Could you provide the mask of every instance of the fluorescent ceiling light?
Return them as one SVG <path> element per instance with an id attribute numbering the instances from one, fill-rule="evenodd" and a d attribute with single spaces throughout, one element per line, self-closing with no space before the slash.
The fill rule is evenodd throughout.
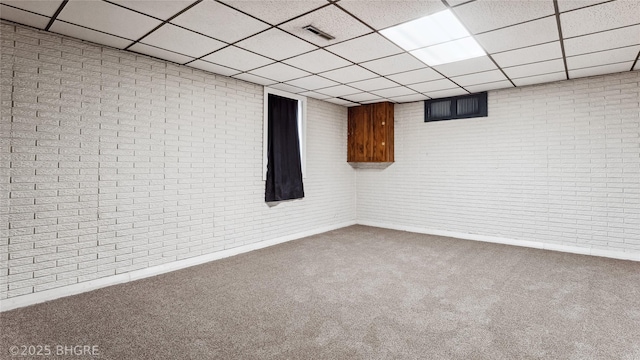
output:
<path id="1" fill-rule="evenodd" d="M 483 56 L 486 55 L 484 51 L 472 37 L 468 37 L 420 49 L 409 52 L 422 61 L 430 66 L 434 66 Z"/>
<path id="2" fill-rule="evenodd" d="M 483 56 L 485 52 L 451 11 L 448 9 L 443 11 L 396 26 L 380 31 L 380 33 L 399 46 L 412 54 L 428 65 L 432 66 Z"/>
<path id="3" fill-rule="evenodd" d="M 419 48 L 449 41 L 470 36 L 468 32 L 449 9 L 383 30 L 380 33 L 399 46 L 408 51 L 414 50 Z"/>

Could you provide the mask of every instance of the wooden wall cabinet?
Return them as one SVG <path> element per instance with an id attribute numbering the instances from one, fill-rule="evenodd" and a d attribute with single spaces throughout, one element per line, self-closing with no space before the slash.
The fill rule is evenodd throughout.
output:
<path id="1" fill-rule="evenodd" d="M 382 102 L 380 103 L 370 104 L 353 107 L 348 108 L 348 149 L 347 162 L 394 162 L 394 129 L 393 125 L 394 115 L 394 104 L 389 102 Z"/>

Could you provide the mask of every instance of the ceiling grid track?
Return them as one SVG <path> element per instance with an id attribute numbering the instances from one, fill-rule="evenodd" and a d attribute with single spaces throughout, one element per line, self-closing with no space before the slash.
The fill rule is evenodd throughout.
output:
<path id="1" fill-rule="evenodd" d="M 185 8 L 169 18 L 165 20 L 154 28 L 141 37 L 136 40 L 132 43 L 127 46 L 124 50 L 128 50 L 130 48 L 134 45 L 138 43 L 146 37 L 180 15 L 187 11 L 196 5 L 202 2 L 204 0 L 196 0 L 195 2 Z"/>
<path id="2" fill-rule="evenodd" d="M 553 0 L 553 2 L 555 13 L 560 44 L 562 56 L 566 78 L 568 81 L 569 77 L 569 72 L 567 62 L 565 49 L 561 22 L 559 9 L 557 0 Z"/>
<path id="3" fill-rule="evenodd" d="M 44 29 L 45 31 L 49 31 L 49 30 L 53 24 L 56 20 L 58 16 L 67 4 L 69 0 L 64 0 L 60 5 L 54 14 L 50 19 L 48 23 Z"/>
<path id="4" fill-rule="evenodd" d="M 640 58 L 640 52 L 639 50 L 638 54 L 635 59 L 629 71 L 633 71 L 633 70 L 636 66 Z"/>

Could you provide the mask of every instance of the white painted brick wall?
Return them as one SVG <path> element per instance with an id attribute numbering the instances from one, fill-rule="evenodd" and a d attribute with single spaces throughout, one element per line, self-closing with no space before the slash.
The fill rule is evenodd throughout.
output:
<path id="1" fill-rule="evenodd" d="M 346 108 L 309 98 L 307 129 L 307 176 L 304 182 L 306 198 L 270 207 L 265 204 L 262 171 L 263 88 L 249 83 L 7 23 L 2 23 L 1 73 L 2 107 L 0 127 L 0 246 L 0 299 L 8 298 L 99 278 L 355 220 L 355 172 L 346 162 Z"/>
<path id="2" fill-rule="evenodd" d="M 640 72 L 636 71 L 534 86 L 489 92 L 489 117 L 481 118 L 423 123 L 423 102 L 395 106 L 395 163 L 385 170 L 359 169 L 357 175 L 357 221 L 389 224 L 399 227 L 412 227 L 626 252 L 640 252 Z"/>

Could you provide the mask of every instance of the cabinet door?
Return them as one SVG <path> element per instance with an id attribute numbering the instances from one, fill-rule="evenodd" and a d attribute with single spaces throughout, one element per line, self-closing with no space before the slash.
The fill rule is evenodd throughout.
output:
<path id="1" fill-rule="evenodd" d="M 372 104 L 372 126 L 373 144 L 371 161 L 378 162 L 388 162 L 393 161 L 393 104 L 386 102 L 384 103 L 380 103 Z"/>
<path id="2" fill-rule="evenodd" d="M 368 106 L 358 106 L 354 107 L 350 107 L 348 111 L 348 162 L 362 162 L 371 161 L 371 157 L 373 145 L 373 139 L 371 117 L 371 108 Z"/>

